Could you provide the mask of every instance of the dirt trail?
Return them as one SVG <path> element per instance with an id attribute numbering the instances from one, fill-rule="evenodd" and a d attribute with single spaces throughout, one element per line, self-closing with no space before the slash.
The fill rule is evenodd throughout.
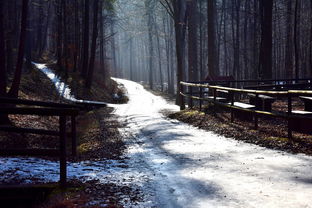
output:
<path id="1" fill-rule="evenodd" d="M 114 105 L 116 114 L 128 125 L 122 130 L 129 136 L 128 143 L 129 147 L 127 155 L 130 159 L 129 170 L 142 174 L 149 178 L 142 186 L 151 203 L 159 207 L 312 207 L 312 175 L 311 171 L 312 163 L 312 158 L 304 155 L 294 155 L 272 150 L 222 137 L 210 132 L 203 131 L 177 121 L 167 119 L 158 112 L 165 109 L 178 110 L 177 106 L 168 104 L 165 100 L 148 92 L 139 84 L 129 81 L 117 79 L 127 89 L 130 100 L 128 104 L 120 105 Z"/>

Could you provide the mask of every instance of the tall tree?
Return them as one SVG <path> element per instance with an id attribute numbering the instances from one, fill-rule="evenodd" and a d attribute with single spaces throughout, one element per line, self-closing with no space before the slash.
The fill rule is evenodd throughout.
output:
<path id="1" fill-rule="evenodd" d="M 299 75 L 299 50 L 298 46 L 299 42 L 298 37 L 298 10 L 299 4 L 298 0 L 295 0 L 295 5 L 294 22 L 294 37 L 293 35 L 294 41 L 293 39 L 294 44 L 294 48 L 295 64 L 295 78 L 298 83 Z"/>
<path id="2" fill-rule="evenodd" d="M 287 16 L 286 29 L 287 37 L 286 35 L 287 41 L 286 39 L 285 54 L 285 64 L 286 74 L 286 78 L 293 78 L 293 44 L 292 39 L 293 41 L 292 34 L 292 0 L 287 0 Z"/>
<path id="3" fill-rule="evenodd" d="M 84 17 L 84 24 L 83 41 L 82 57 L 82 61 L 81 68 L 82 66 L 81 72 L 82 76 L 86 77 L 88 70 L 89 50 L 89 0 L 85 0 Z"/>
<path id="4" fill-rule="evenodd" d="M 6 66 L 5 60 L 6 62 L 5 46 L 4 28 L 3 25 L 3 6 L 4 2 L 2 1 L 0 1 L 0 95 L 1 97 L 5 97 L 6 95 L 6 75 L 7 77 L 5 65 Z"/>
<path id="5" fill-rule="evenodd" d="M 190 0 L 192 1 L 188 1 L 188 57 L 189 71 L 188 69 L 189 75 L 189 80 L 191 81 L 195 81 L 197 80 L 198 72 L 198 68 L 197 41 L 198 26 L 197 21 L 197 0 Z"/>
<path id="6" fill-rule="evenodd" d="M 6 66 L 5 60 L 6 62 L 5 53 L 5 44 L 4 33 L 4 29 L 3 24 L 4 26 L 3 19 L 3 6 L 4 2 L 2 0 L 0 3 L 0 97 L 5 97 L 7 96 L 6 89 L 6 71 L 5 64 Z M 0 114 L 0 124 L 6 124 L 8 121 L 8 115 L 2 114 Z M 1 108 L 3 106 L 1 105 L 0 105 Z"/>
<path id="7" fill-rule="evenodd" d="M 170 10 L 173 11 L 174 25 L 175 30 L 176 46 L 177 68 L 176 76 L 177 78 L 177 90 L 176 94 L 177 96 L 176 103 L 181 106 L 179 107 L 184 110 L 185 106 L 184 99 L 183 100 L 180 94 L 180 92 L 184 91 L 182 86 L 180 84 L 184 77 L 184 63 L 183 63 L 185 51 L 185 41 L 187 14 L 186 5 L 186 1 L 182 0 L 172 0 L 173 9 Z"/>
<path id="8" fill-rule="evenodd" d="M 189 68 L 188 71 L 189 81 L 193 81 L 197 80 L 198 72 L 197 68 L 198 70 L 197 43 L 197 15 L 197 0 L 191 0 L 193 1 L 188 1 L 187 5 L 188 13 L 188 64 Z M 188 102 L 189 107 L 193 107 L 193 103 L 192 99 L 189 99 L 189 104 Z"/>
<path id="9" fill-rule="evenodd" d="M 153 89 L 154 70 L 153 59 L 154 51 L 153 40 L 153 36 L 152 31 L 153 33 L 152 22 L 153 18 L 152 14 L 153 14 L 152 8 L 152 4 L 151 0 L 146 0 L 145 3 L 146 10 L 147 14 L 147 19 L 148 35 L 149 45 L 148 43 L 149 51 L 149 84 L 151 89 Z"/>
<path id="10" fill-rule="evenodd" d="M 219 66 L 217 54 L 216 35 L 216 30 L 215 11 L 215 0 L 207 0 L 207 4 L 208 22 L 208 69 L 209 75 L 214 76 L 218 75 L 219 73 Z"/>
<path id="11" fill-rule="evenodd" d="M 24 50 L 25 46 L 27 22 L 28 4 L 28 0 L 23 0 L 22 5 L 21 25 L 21 29 L 19 41 L 19 46 L 18 53 L 17 62 L 16 66 L 13 80 L 12 85 L 10 89 L 9 94 L 12 97 L 18 97 L 18 93 L 21 79 L 22 73 L 24 54 Z"/>
<path id="12" fill-rule="evenodd" d="M 259 12 L 260 12 L 261 22 L 261 40 L 260 49 L 259 62 L 259 66 L 260 78 L 265 79 L 271 79 L 272 77 L 272 18 L 273 4 L 273 0 L 262 0 L 264 1 L 260 1 Z"/>
<path id="13" fill-rule="evenodd" d="M 91 87 L 93 76 L 94 70 L 94 66 L 95 60 L 96 50 L 98 31 L 98 16 L 99 0 L 94 0 L 93 9 L 94 7 L 93 12 L 94 15 L 93 20 L 93 28 L 92 37 L 91 52 L 90 56 L 89 67 L 87 73 L 86 87 L 89 88 Z"/>

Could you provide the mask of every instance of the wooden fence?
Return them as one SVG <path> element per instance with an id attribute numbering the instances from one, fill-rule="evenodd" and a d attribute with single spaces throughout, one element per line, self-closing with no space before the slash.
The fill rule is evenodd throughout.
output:
<path id="1" fill-rule="evenodd" d="M 78 114 L 81 107 L 77 105 L 55 103 L 51 102 L 46 102 L 26 100 L 18 99 L 4 98 L 0 97 L 0 114 L 15 115 L 27 115 L 48 116 L 52 116 L 59 117 L 59 130 L 57 131 L 41 129 L 25 128 L 3 125 L 0 126 L 0 131 L 12 132 L 21 133 L 27 133 L 34 134 L 55 136 L 59 137 L 59 149 L 0 149 L 0 155 L 3 156 L 23 155 L 32 156 L 59 156 L 60 162 L 60 184 L 63 188 L 66 184 L 67 172 L 66 163 L 67 159 L 66 152 L 66 138 L 69 134 L 71 138 L 71 151 L 73 156 L 76 156 L 76 117 Z M 66 127 L 66 121 L 70 119 L 71 125 L 71 131 L 67 134 Z"/>
<path id="2" fill-rule="evenodd" d="M 194 83 L 190 82 L 180 82 L 182 91 L 180 93 L 182 102 L 181 109 L 185 109 L 184 103 L 184 99 L 187 98 L 189 99 L 189 107 L 193 108 L 193 100 L 198 100 L 200 110 L 202 110 L 202 106 L 204 101 L 226 108 L 230 109 L 231 113 L 231 122 L 235 121 L 234 120 L 234 111 L 237 110 L 243 112 L 247 112 L 253 115 L 254 128 L 257 129 L 258 127 L 258 120 L 259 116 L 265 116 L 269 117 L 282 118 L 288 121 L 288 137 L 292 138 L 293 125 L 298 121 L 304 121 L 312 123 L 312 112 L 304 111 L 293 111 L 292 104 L 293 98 L 301 96 L 312 96 L 312 90 L 284 90 L 280 91 L 272 90 L 262 90 L 242 89 L 219 86 L 212 85 L 208 84 Z M 286 98 L 288 102 L 287 103 L 287 112 L 270 112 L 262 110 L 254 109 L 247 108 L 242 105 L 236 105 L 235 100 L 243 94 L 252 95 L 257 99 L 261 96 L 270 96 L 280 98 Z M 217 94 L 219 93 L 227 93 L 228 95 L 229 102 L 221 102 Z M 187 92 L 185 92 L 184 87 L 188 88 Z M 197 88 L 198 90 L 196 93 L 193 88 Z"/>

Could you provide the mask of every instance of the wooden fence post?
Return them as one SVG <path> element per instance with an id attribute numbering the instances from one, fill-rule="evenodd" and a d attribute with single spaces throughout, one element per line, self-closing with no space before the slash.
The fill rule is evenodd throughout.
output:
<path id="1" fill-rule="evenodd" d="M 72 156 L 74 156 L 74 158 L 77 154 L 77 142 L 76 127 L 76 116 L 71 116 L 71 131 L 72 147 Z"/>
<path id="2" fill-rule="evenodd" d="M 234 104 L 234 92 L 231 92 L 230 95 L 231 101 L 231 105 L 233 108 Z M 234 122 L 234 114 L 233 109 L 232 107 L 231 109 L 231 122 Z"/>
<path id="3" fill-rule="evenodd" d="M 217 97 L 216 93 L 217 95 L 217 90 L 215 89 L 213 89 L 213 99 L 215 103 L 216 101 L 216 95 Z"/>
<path id="4" fill-rule="evenodd" d="M 180 103 L 178 103 L 180 106 L 180 110 L 184 110 L 185 109 L 185 105 L 184 96 L 181 94 L 176 96 L 180 96 Z M 179 82 L 180 86 L 180 91 L 181 89 L 180 93 L 183 93 L 184 91 L 184 87 L 183 89 L 184 86 L 180 83 Z"/>
<path id="5" fill-rule="evenodd" d="M 292 113 L 292 97 L 290 93 L 288 91 L 288 111 L 287 113 L 288 117 L 287 121 L 288 119 L 288 138 L 291 139 L 292 139 L 292 135 L 291 122 L 290 120 L 292 119 L 290 117 Z"/>
<path id="6" fill-rule="evenodd" d="M 202 88 L 200 85 L 199 90 L 199 98 L 200 96 L 199 105 L 200 111 L 202 111 L 202 101 L 203 95 Z"/>
<path id="7" fill-rule="evenodd" d="M 256 131 L 258 128 L 258 116 L 256 112 L 254 114 L 255 123 L 254 121 L 254 127 Z M 256 93 L 255 98 L 256 103 L 259 97 L 259 94 L 257 94 Z"/>
<path id="8" fill-rule="evenodd" d="M 60 116 L 59 120 L 60 136 L 60 184 L 62 188 L 66 187 L 67 170 L 66 169 L 66 116 Z"/>
<path id="9" fill-rule="evenodd" d="M 192 97 L 189 97 L 189 106 L 187 107 L 192 108 L 193 108 L 193 101 Z M 187 87 L 189 88 L 189 92 L 190 96 L 193 96 L 192 90 L 193 92 L 192 87 L 192 86 Z"/>

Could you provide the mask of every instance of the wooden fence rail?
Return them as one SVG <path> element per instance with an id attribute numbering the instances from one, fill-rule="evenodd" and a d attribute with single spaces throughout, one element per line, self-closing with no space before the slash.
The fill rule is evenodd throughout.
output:
<path id="1" fill-rule="evenodd" d="M 305 78 L 301 79 L 269 79 L 261 80 L 257 79 L 241 80 L 215 80 L 205 81 L 189 82 L 187 83 L 202 84 L 206 84 L 223 83 L 227 83 L 225 84 L 234 83 L 255 83 L 258 85 L 262 83 L 282 83 L 280 82 L 289 83 L 298 83 L 303 82 L 308 83 L 312 83 L 312 78 Z"/>
<path id="2" fill-rule="evenodd" d="M 292 127 L 293 121 L 302 120 L 312 123 L 312 112 L 302 111 L 294 113 L 292 109 L 292 102 L 293 98 L 301 96 L 312 96 L 312 90 L 289 90 L 283 91 L 261 90 L 242 89 L 211 85 L 207 84 L 187 82 L 180 82 L 182 91 L 180 93 L 182 102 L 180 103 L 185 103 L 183 99 L 187 97 L 192 105 L 188 106 L 192 108 L 193 102 L 192 100 L 199 100 L 199 107 L 201 111 L 202 109 L 203 101 L 206 101 L 222 107 L 227 108 L 231 110 L 231 121 L 234 122 L 234 116 L 233 111 L 238 110 L 244 112 L 248 112 L 253 115 L 254 119 L 254 126 L 256 130 L 258 127 L 258 116 L 264 116 L 282 118 L 288 121 L 288 137 L 292 139 Z M 260 96 L 272 96 L 282 98 L 282 97 L 287 98 L 287 112 L 270 112 L 261 110 L 244 108 L 244 107 L 235 106 L 235 95 L 240 95 L 242 94 L 253 94 L 256 99 Z M 218 101 L 217 95 L 218 91 L 228 93 L 229 97 L 229 102 L 226 103 Z M 192 88 L 199 88 L 199 92 L 193 93 Z M 188 93 L 185 93 L 184 87 L 189 88 Z M 208 97 L 203 94 L 208 94 L 213 95 Z M 180 108 L 183 109 L 186 107 L 181 105 Z"/>
<path id="3" fill-rule="evenodd" d="M 77 144 L 76 139 L 76 116 L 78 115 L 80 108 L 79 106 L 70 104 L 64 104 L 49 102 L 36 101 L 17 99 L 6 98 L 0 97 L 0 114 L 15 115 L 29 115 L 48 116 L 52 116 L 59 117 L 59 131 L 40 129 L 22 128 L 13 126 L 3 125 L 0 126 L 0 131 L 35 134 L 55 136 L 59 137 L 59 149 L 0 149 L 0 156 L 23 155 L 36 156 L 40 155 L 45 156 L 59 156 L 60 162 L 60 184 L 62 187 L 66 186 L 66 180 L 67 176 L 66 165 L 67 158 L 66 153 L 66 137 L 68 134 L 66 131 L 66 121 L 70 119 L 71 125 L 71 132 L 69 133 L 71 136 L 71 151 L 73 156 L 76 156 L 76 148 Z M 19 107 L 20 104 L 23 107 Z"/>

